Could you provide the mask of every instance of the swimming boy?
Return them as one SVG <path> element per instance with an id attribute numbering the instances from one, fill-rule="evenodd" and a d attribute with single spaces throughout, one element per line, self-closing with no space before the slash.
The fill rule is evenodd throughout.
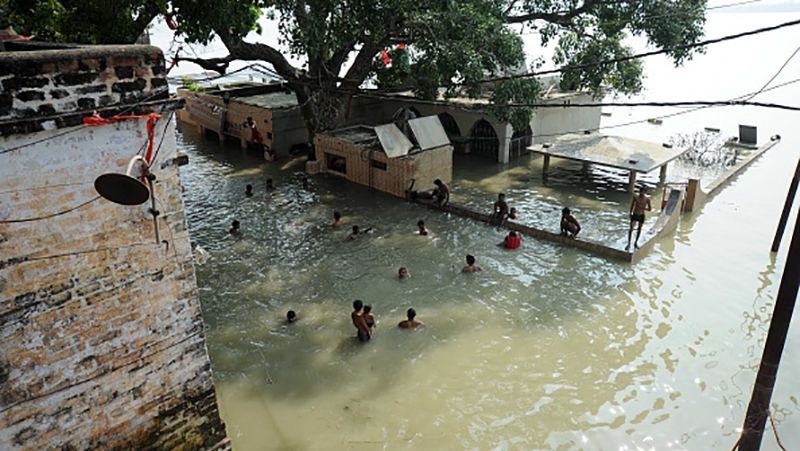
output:
<path id="1" fill-rule="evenodd" d="M 518 233 L 514 231 L 510 231 L 506 237 L 505 237 L 503 242 L 499 244 L 507 249 L 516 249 L 520 247 L 521 243 L 521 237 Z"/>
<path id="2" fill-rule="evenodd" d="M 420 321 L 415 319 L 416 313 L 412 307 L 407 310 L 407 319 L 400 322 L 398 325 L 399 328 L 407 329 L 421 327 L 419 326 L 424 326 L 424 323 Z"/>
<path id="3" fill-rule="evenodd" d="M 229 233 L 232 235 L 237 236 L 241 234 L 240 226 L 240 222 L 237 220 L 233 220 L 231 224 L 231 228 L 229 229 Z"/>
<path id="4" fill-rule="evenodd" d="M 417 223 L 418 227 L 418 231 L 419 235 L 423 236 L 427 236 L 428 235 L 428 231 L 424 222 L 421 218 Z"/>
<path id="5" fill-rule="evenodd" d="M 467 254 L 466 259 L 467 266 L 462 269 L 462 273 L 472 273 L 482 271 L 482 267 L 476 264 L 476 260 L 474 256 Z"/>
<path id="6" fill-rule="evenodd" d="M 406 267 L 400 267 L 398 273 L 398 277 L 401 279 L 406 279 L 410 278 L 410 275 Z"/>
<path id="7" fill-rule="evenodd" d="M 337 228 L 343 225 L 343 222 L 342 217 L 339 211 L 335 211 L 334 210 L 333 215 L 334 220 L 332 226 L 333 228 Z"/>
<path id="8" fill-rule="evenodd" d="M 253 187 L 251 184 L 247 184 L 246 187 L 245 193 L 247 197 L 252 197 L 253 195 Z"/>

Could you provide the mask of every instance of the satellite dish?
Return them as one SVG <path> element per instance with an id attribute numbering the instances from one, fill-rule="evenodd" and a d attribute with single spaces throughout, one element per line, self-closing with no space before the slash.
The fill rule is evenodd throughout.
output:
<path id="1" fill-rule="evenodd" d="M 137 155 L 130 160 L 126 174 L 114 173 L 109 173 L 101 175 L 95 180 L 94 185 L 97 192 L 104 198 L 112 202 L 123 205 L 139 205 L 145 203 L 150 197 L 150 191 L 147 186 L 138 179 L 130 175 L 137 160 L 141 162 L 143 166 L 148 167 L 143 157 Z"/>

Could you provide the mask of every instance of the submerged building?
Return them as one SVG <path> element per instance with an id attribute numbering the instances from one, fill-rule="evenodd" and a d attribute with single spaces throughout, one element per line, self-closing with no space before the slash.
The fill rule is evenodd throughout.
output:
<path id="1" fill-rule="evenodd" d="M 252 129 L 246 125 L 248 118 L 252 119 L 254 127 L 261 136 L 264 146 L 280 155 L 286 155 L 304 150 L 308 147 L 308 132 L 295 95 L 280 83 L 238 82 L 240 83 L 222 84 L 193 90 L 186 88 L 177 89 L 178 96 L 185 100 L 185 108 L 178 113 L 178 120 L 196 128 L 203 135 L 214 134 L 220 141 L 234 141 L 245 149 L 254 139 Z"/>
<path id="2" fill-rule="evenodd" d="M 437 103 L 416 98 L 410 93 L 387 96 L 356 96 L 349 121 L 353 123 L 382 123 L 404 118 L 437 115 L 454 147 L 455 154 L 465 153 L 485 157 L 491 161 L 505 163 L 526 153 L 531 144 L 550 141 L 556 136 L 597 130 L 600 123 L 601 107 L 567 108 L 571 103 L 590 103 L 593 99 L 591 94 L 583 91 L 560 91 L 558 77 L 550 77 L 539 80 L 544 90 L 541 103 L 561 105 L 565 108 L 553 107 L 535 109 L 529 125 L 526 129 L 515 130 L 510 123 L 499 120 L 488 111 L 489 102 L 487 98 L 454 97 Z"/>
<path id="3" fill-rule="evenodd" d="M 207 449 L 227 446 L 225 426 L 220 418 L 208 354 L 183 201 L 179 166 L 187 160 L 177 152 L 172 115 L 182 104 L 168 97 L 164 58 L 159 48 L 141 45 L 80 47 L 6 43 L 0 58 L 0 282 L 0 449 Z M 101 196 L 96 186 L 99 175 L 125 173 L 130 164 L 136 178 L 143 159 L 147 161 L 153 189 L 131 177 L 112 176 L 111 180 L 127 180 L 151 201 L 136 205 L 118 205 Z"/>
<path id="4" fill-rule="evenodd" d="M 316 161 L 309 164 L 312 173 L 317 172 L 339 176 L 351 181 L 403 198 L 411 191 L 429 190 L 434 188 L 433 180 L 439 179 L 446 183 L 452 180 L 452 156 L 453 148 L 437 116 L 430 116 L 410 120 L 401 124 L 405 132 L 394 123 L 376 126 L 356 125 L 318 134 L 315 138 Z"/>

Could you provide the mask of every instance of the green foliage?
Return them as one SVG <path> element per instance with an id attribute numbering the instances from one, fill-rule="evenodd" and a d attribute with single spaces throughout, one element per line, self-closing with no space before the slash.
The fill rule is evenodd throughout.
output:
<path id="1" fill-rule="evenodd" d="M 43 41 L 97 44 L 110 44 L 133 43 L 145 29 L 155 15 L 165 8 L 166 0 L 157 1 L 131 0 L 0 0 L 0 9 L 7 13 L 0 16 L 0 27 L 13 26 L 18 33 L 25 35 L 32 35 L 35 39 Z"/>
<path id="2" fill-rule="evenodd" d="M 320 117 L 342 111 L 343 97 L 370 79 L 381 88 L 411 89 L 421 98 L 489 97 L 494 115 L 518 128 L 531 118 L 529 109 L 501 107 L 507 103 L 533 103 L 539 99 L 539 82 L 528 78 L 489 84 L 479 81 L 526 70 L 519 25 L 538 31 L 542 44 L 556 43 L 554 63 L 574 68 L 562 74 L 561 88 L 567 90 L 587 90 L 599 97 L 609 93 L 633 94 L 642 90 L 643 66 L 639 60 L 604 64 L 596 63 L 633 54 L 625 42 L 627 36 L 643 37 L 652 47 L 669 48 L 698 41 L 703 35 L 706 0 L 431 0 L 427 1 L 387 0 L 0 0 L 0 26 L 13 25 L 20 33 L 33 33 L 37 39 L 89 43 L 132 43 L 157 15 L 173 15 L 178 25 L 177 32 L 191 42 L 207 43 L 215 36 L 222 36 L 232 54 L 221 62 L 223 67 L 232 59 L 267 61 L 285 78 L 305 106 L 303 111 L 311 131 L 336 123 Z M 261 32 L 259 21 L 263 16 L 277 21 L 280 32 L 280 47 L 248 44 L 244 39 L 251 31 Z M 691 57 L 695 50 L 675 49 L 669 53 L 677 66 Z M 394 62 L 389 69 L 381 62 L 380 52 L 385 48 Z M 291 67 L 288 55 L 305 60 L 303 67 Z M 406 49 L 397 49 L 398 42 L 408 44 Z"/>
<path id="3" fill-rule="evenodd" d="M 190 91 L 195 92 L 200 92 L 205 90 L 205 88 L 201 86 L 194 80 L 188 77 L 182 77 L 181 81 L 182 87 Z"/>

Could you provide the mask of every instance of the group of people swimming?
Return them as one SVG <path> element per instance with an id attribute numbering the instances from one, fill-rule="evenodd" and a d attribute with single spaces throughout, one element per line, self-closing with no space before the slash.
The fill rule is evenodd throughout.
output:
<path id="1" fill-rule="evenodd" d="M 638 249 L 638 242 L 645 219 L 645 212 L 652 210 L 650 199 L 647 195 L 646 190 L 643 186 L 630 204 L 630 226 L 626 250 L 630 249 L 630 243 L 634 228 L 638 225 L 634 246 Z M 376 322 L 371 305 L 355 300 L 351 320 L 356 329 L 358 340 L 362 342 L 371 340 Z M 508 207 L 505 193 L 500 193 L 493 205 L 492 222 L 502 226 L 507 220 L 518 219 L 517 209 Z M 564 207 L 561 213 L 560 234 L 575 239 L 581 231 L 580 222 L 568 207 Z M 450 188 L 438 178 L 433 182 L 436 187 L 430 194 L 414 193 L 420 199 L 429 199 L 441 208 L 449 202 Z M 513 250 L 521 247 L 522 239 L 519 233 L 512 230 L 498 246 Z M 424 325 L 424 323 L 416 319 L 416 311 L 409 307 L 406 319 L 398 323 L 398 327 L 405 329 L 413 329 Z M 465 258 L 467 264 L 462 268 L 461 273 L 473 273 L 483 271 L 473 255 L 468 254 Z M 358 225 L 353 225 L 345 240 L 352 241 L 371 231 L 372 226 L 362 230 Z M 345 224 L 340 211 L 334 211 L 332 227 L 337 229 Z M 420 219 L 417 223 L 417 235 L 428 236 L 430 233 L 424 221 Z M 229 232 L 234 235 L 241 235 L 241 223 L 237 220 L 233 220 Z M 398 279 L 409 279 L 411 275 L 406 267 L 400 267 L 398 271 Z M 300 319 L 294 310 L 288 310 L 286 320 L 290 324 Z M 275 191 L 273 178 L 266 178 L 265 186 L 266 192 Z M 246 184 L 245 194 L 248 198 L 254 196 L 252 184 Z M 302 185 L 304 189 L 309 189 L 307 177 L 302 176 Z"/>
<path id="2" fill-rule="evenodd" d="M 646 218 L 645 213 L 652 210 L 651 202 L 645 187 L 641 187 L 638 195 L 633 198 L 630 207 L 630 225 L 627 244 L 624 250 L 629 251 L 633 230 L 637 230 L 634 248 L 638 248 L 642 228 Z M 441 208 L 449 203 L 450 189 L 441 179 L 437 179 L 433 182 L 436 187 L 430 193 L 422 192 L 412 192 L 412 198 L 416 200 L 431 201 Z M 498 225 L 502 225 L 508 220 L 514 220 L 518 218 L 517 208 L 509 207 L 505 193 L 500 193 L 493 205 L 492 222 Z M 568 207 L 564 207 L 561 212 L 560 233 L 567 237 L 576 239 L 581 230 L 581 224 L 573 213 Z M 512 230 L 499 245 L 509 249 L 517 249 L 521 244 L 521 235 Z M 346 241 L 352 241 L 371 231 L 371 227 L 363 230 L 357 225 L 353 225 L 350 234 L 346 237 Z M 235 235 L 241 234 L 241 223 L 237 220 L 233 220 L 229 232 Z M 342 216 L 338 211 L 334 211 L 334 217 L 333 228 L 343 225 Z M 419 235 L 428 235 L 428 231 L 423 220 L 418 220 Z M 265 187 L 267 192 L 275 190 L 273 178 L 266 178 Z M 252 184 L 246 184 L 245 195 L 251 198 L 254 194 Z M 307 176 L 302 176 L 302 185 L 304 189 L 309 189 Z"/>

